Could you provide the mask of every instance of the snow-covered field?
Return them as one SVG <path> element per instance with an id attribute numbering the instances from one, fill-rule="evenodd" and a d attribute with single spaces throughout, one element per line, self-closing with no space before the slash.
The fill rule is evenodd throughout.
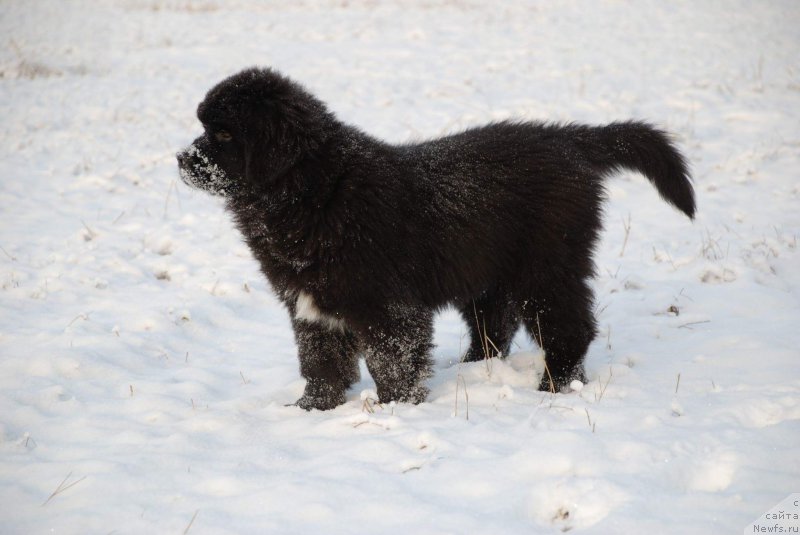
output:
<path id="1" fill-rule="evenodd" d="M 394 3 L 128 0 L 94 2 L 6 0 L 0 4 L 0 515 L 1 533 L 470 533 L 741 533 L 745 526 L 800 486 L 800 3 L 733 1 L 474 2 L 451 0 Z M 508 360 L 459 365 L 465 328 L 451 310 L 437 319 L 436 375 L 426 404 L 366 407 L 361 394 L 374 388 L 366 370 L 345 405 L 327 413 L 286 407 L 303 392 L 289 322 L 219 203 L 180 184 L 173 155 L 200 132 L 193 111 L 206 90 L 223 77 L 250 65 L 271 65 L 313 89 L 341 118 L 394 142 L 423 138 L 506 117 L 599 123 L 628 118 L 648 119 L 673 131 L 693 164 L 699 212 L 693 224 L 665 204 L 641 176 L 625 173 L 611 182 L 604 238 L 597 256 L 597 313 L 602 332 L 586 357 L 589 381 L 580 392 L 553 395 L 535 391 L 543 361 L 536 347 L 521 335 Z"/>

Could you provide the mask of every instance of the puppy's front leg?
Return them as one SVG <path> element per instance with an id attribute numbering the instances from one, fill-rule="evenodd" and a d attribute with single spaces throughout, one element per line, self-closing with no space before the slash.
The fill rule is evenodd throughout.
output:
<path id="1" fill-rule="evenodd" d="M 367 366 L 376 384 L 378 396 L 381 402 L 393 401 L 419 403 L 425 400 L 428 390 L 423 382 L 431 376 L 431 366 L 430 351 L 432 347 L 433 325 L 433 316 L 431 311 L 423 308 L 397 305 L 390 307 L 384 314 L 374 319 L 363 333 L 359 333 L 364 345 L 364 352 Z"/>
<path id="2" fill-rule="evenodd" d="M 331 329 L 325 325 L 294 318 L 292 323 L 297 344 L 301 375 L 308 380 L 303 395 L 295 404 L 306 410 L 316 409 L 327 410 L 344 403 L 346 390 L 359 379 L 357 355 L 357 343 L 353 334 L 342 329 Z"/>

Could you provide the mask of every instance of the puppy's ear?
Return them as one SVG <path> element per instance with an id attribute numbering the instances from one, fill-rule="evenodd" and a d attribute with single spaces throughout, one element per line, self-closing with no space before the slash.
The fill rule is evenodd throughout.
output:
<path id="1" fill-rule="evenodd" d="M 244 177 L 247 183 L 252 187 L 256 188 L 267 181 L 269 172 L 266 164 L 267 160 L 267 146 L 262 132 L 251 132 L 245 142 L 245 162 Z"/>
<path id="2" fill-rule="evenodd" d="M 308 96 L 304 98 L 272 101 L 260 104 L 257 109 L 250 111 L 249 116 L 262 119 L 249 129 L 245 145 L 245 178 L 250 185 L 257 190 L 274 182 L 304 160 L 314 159 L 329 134 L 328 129 L 333 120 L 322 104 Z M 301 186 L 304 190 L 314 187 L 308 183 L 309 177 L 304 176 Z"/>
<path id="3" fill-rule="evenodd" d="M 257 191 L 269 185 L 282 176 L 297 163 L 300 158 L 302 151 L 296 142 L 288 140 L 284 132 L 269 131 L 259 129 L 248 134 L 245 144 L 245 167 L 244 171 L 245 179 L 252 189 Z"/>
<path id="4" fill-rule="evenodd" d="M 298 99 L 283 103 L 281 113 L 282 119 L 281 124 L 282 136 L 287 144 L 292 146 L 304 154 L 310 154 L 317 150 L 327 137 L 328 126 L 331 121 L 329 114 L 321 103 L 315 99 L 307 98 Z"/>

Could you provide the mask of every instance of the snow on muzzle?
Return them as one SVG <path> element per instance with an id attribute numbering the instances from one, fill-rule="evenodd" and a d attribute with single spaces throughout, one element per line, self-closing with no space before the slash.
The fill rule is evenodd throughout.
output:
<path id="1" fill-rule="evenodd" d="M 176 155 L 178 163 L 180 177 L 185 184 L 212 194 L 224 196 L 229 186 L 229 181 L 225 172 L 204 153 L 194 142 L 188 147 Z"/>

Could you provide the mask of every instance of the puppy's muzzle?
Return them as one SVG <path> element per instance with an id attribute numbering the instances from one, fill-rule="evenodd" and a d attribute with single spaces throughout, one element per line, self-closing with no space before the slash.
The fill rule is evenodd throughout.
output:
<path id="1" fill-rule="evenodd" d="M 176 154 L 180 176 L 183 182 L 189 186 L 203 190 L 214 195 L 223 196 L 227 195 L 231 189 L 231 185 L 224 171 L 216 164 L 194 143 L 182 151 Z"/>

